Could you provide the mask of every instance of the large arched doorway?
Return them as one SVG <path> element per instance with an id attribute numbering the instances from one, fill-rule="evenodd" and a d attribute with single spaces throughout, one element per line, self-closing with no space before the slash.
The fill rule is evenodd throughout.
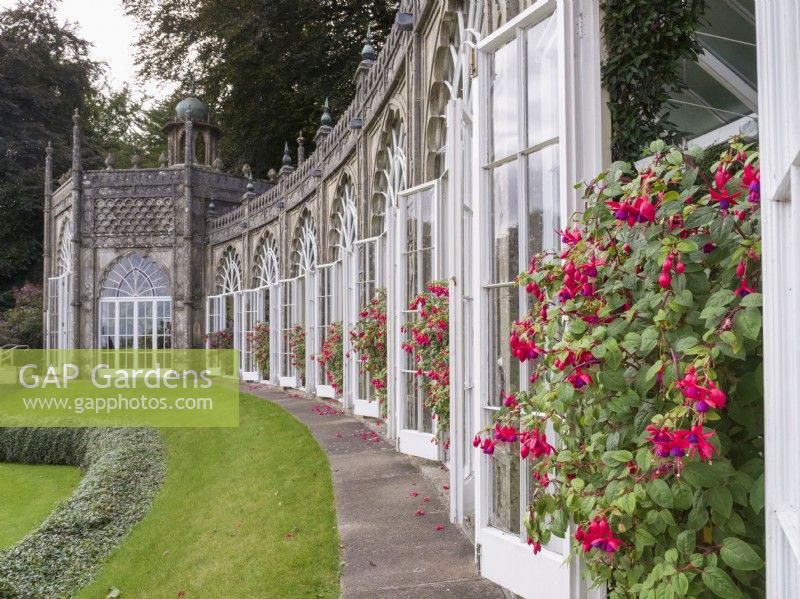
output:
<path id="1" fill-rule="evenodd" d="M 163 271 L 154 261 L 140 253 L 134 252 L 120 258 L 110 265 L 102 282 L 99 303 L 99 314 L 98 343 L 101 350 L 114 351 L 115 366 L 119 368 L 132 368 L 152 365 L 154 350 L 172 349 L 172 301 L 169 282 Z"/>

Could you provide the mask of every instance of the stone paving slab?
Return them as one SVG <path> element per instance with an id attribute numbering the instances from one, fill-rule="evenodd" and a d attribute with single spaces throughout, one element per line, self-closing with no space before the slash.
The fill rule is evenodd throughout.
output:
<path id="1" fill-rule="evenodd" d="M 479 577 L 474 561 L 473 545 L 458 527 L 450 523 L 447 499 L 422 472 L 419 463 L 399 453 L 383 438 L 362 422 L 340 412 L 334 403 L 300 397 L 262 386 L 244 385 L 242 390 L 278 404 L 306 425 L 329 456 L 333 479 L 342 559 L 341 596 L 345 599 L 427 599 L 452 597 L 462 599 L 504 598 L 512 596 L 500 587 Z M 417 515 L 418 509 L 424 509 L 424 515 Z"/>

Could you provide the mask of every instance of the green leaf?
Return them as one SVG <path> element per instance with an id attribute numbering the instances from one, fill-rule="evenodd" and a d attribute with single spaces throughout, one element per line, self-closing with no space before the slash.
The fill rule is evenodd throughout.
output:
<path id="1" fill-rule="evenodd" d="M 690 308 L 694 305 L 694 301 L 692 291 L 685 289 L 676 294 L 675 301 L 680 305 L 685 307 Z"/>
<path id="2" fill-rule="evenodd" d="M 705 307 L 714 306 L 726 306 L 732 302 L 736 297 L 733 292 L 727 289 L 721 289 L 712 295 L 708 300 Z"/>
<path id="3" fill-rule="evenodd" d="M 689 587 L 689 582 L 688 577 L 683 573 L 681 572 L 676 575 L 673 580 L 673 584 L 675 591 L 679 597 L 684 597 L 688 593 Z"/>
<path id="4" fill-rule="evenodd" d="M 730 490 L 725 487 L 721 487 L 713 487 L 706 491 L 706 498 L 709 505 L 712 509 L 727 518 L 730 515 L 732 506 L 733 500 Z"/>
<path id="5" fill-rule="evenodd" d="M 649 382 L 655 379 L 659 371 L 663 366 L 663 360 L 659 360 L 651 366 L 647 371 L 646 376 L 646 381 Z"/>
<path id="6" fill-rule="evenodd" d="M 642 354 L 649 354 L 656 346 L 659 338 L 659 334 L 656 328 L 651 326 L 646 329 L 642 332 L 640 350 Z"/>
<path id="7" fill-rule="evenodd" d="M 734 325 L 737 331 L 741 333 L 745 337 L 754 340 L 758 338 L 760 332 L 762 321 L 762 315 L 760 310 L 756 308 L 748 308 L 744 310 L 737 312 L 734 318 Z"/>
<path id="8" fill-rule="evenodd" d="M 681 240 L 676 246 L 678 251 L 685 253 L 689 253 L 697 251 L 699 249 L 697 243 L 691 240 L 687 239 L 685 240 Z"/>
<path id="9" fill-rule="evenodd" d="M 761 307 L 763 303 L 763 297 L 761 293 L 750 293 L 741 299 L 740 305 L 744 307 Z"/>
<path id="10" fill-rule="evenodd" d="M 751 546 L 742 540 L 735 537 L 728 537 L 723 542 L 720 552 L 720 556 L 725 563 L 733 569 L 746 571 L 761 569 L 764 565 L 762 560 Z"/>
<path id="11" fill-rule="evenodd" d="M 630 451 L 624 450 L 618 450 L 616 451 L 609 451 L 604 453 L 602 460 L 604 463 L 612 467 L 627 463 L 633 460 L 633 455 Z"/>
<path id="12" fill-rule="evenodd" d="M 763 509 L 765 502 L 765 484 L 764 475 L 763 472 L 755 482 L 754 482 L 750 492 L 750 504 L 755 512 L 758 513 Z"/>
<path id="13" fill-rule="evenodd" d="M 646 485 L 646 490 L 648 495 L 655 503 L 661 507 L 669 508 L 673 508 L 673 497 L 669 485 L 664 481 L 660 479 L 656 479 Z"/>
<path id="14" fill-rule="evenodd" d="M 628 493 L 616 499 L 614 503 L 621 509 L 627 513 L 632 515 L 635 511 L 636 507 L 636 497 L 634 493 Z"/>
<path id="15" fill-rule="evenodd" d="M 642 526 L 640 524 L 636 529 L 635 534 L 636 544 L 646 546 L 650 545 L 654 545 L 656 541 L 655 537 Z"/>
<path id="16" fill-rule="evenodd" d="M 603 386 L 612 391 L 623 392 L 629 387 L 622 373 L 618 370 L 607 370 L 605 371 L 601 371 L 598 375 L 598 380 Z"/>
<path id="17" fill-rule="evenodd" d="M 703 570 L 701 578 L 706 587 L 717 596 L 729 599 L 744 599 L 744 596 L 728 575 L 728 574 L 718 567 L 708 567 Z"/>
<path id="18" fill-rule="evenodd" d="M 682 353 L 694 347 L 698 343 L 698 339 L 693 336 L 688 336 L 682 338 L 675 343 L 674 348 L 677 351 Z"/>
<path id="19" fill-rule="evenodd" d="M 679 551 L 683 554 L 688 556 L 692 554 L 696 545 L 696 532 L 692 530 L 687 530 L 680 533 L 677 538 L 676 545 Z"/>

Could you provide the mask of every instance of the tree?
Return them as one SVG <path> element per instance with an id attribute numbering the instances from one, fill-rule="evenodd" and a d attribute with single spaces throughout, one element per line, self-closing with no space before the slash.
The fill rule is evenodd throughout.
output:
<path id="1" fill-rule="evenodd" d="M 55 174 L 66 171 L 70 165 L 71 116 L 75 108 L 85 112 L 92 95 L 93 83 L 99 75 L 100 66 L 88 57 L 88 45 L 69 27 L 57 23 L 54 0 L 24 0 L 14 7 L 0 12 L 0 205 L 3 217 L 0 221 L 0 305 L 9 305 L 10 287 L 25 280 L 36 280 L 40 276 L 42 251 L 41 244 L 45 146 L 52 142 Z"/>
<path id="2" fill-rule="evenodd" d="M 328 96 L 334 111 L 346 108 L 353 95 L 352 80 L 364 42 L 368 24 L 372 24 L 377 49 L 391 27 L 397 5 L 396 0 L 204 0 L 188 4 L 179 0 L 122 0 L 127 12 L 148 25 L 139 40 L 140 72 L 144 78 L 168 81 L 183 81 L 187 90 L 189 73 L 193 71 L 198 78 L 199 90 L 225 134 L 220 149 L 223 161 L 233 169 L 248 161 L 260 177 L 280 163 L 284 141 L 293 142 L 302 129 L 309 142 L 318 126 L 324 100 Z"/>

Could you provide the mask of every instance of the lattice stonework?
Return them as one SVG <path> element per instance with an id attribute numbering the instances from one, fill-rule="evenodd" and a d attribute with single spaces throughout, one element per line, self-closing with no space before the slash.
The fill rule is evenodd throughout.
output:
<path id="1" fill-rule="evenodd" d="M 173 202 L 171 198 L 127 198 L 115 199 L 101 198 L 96 201 L 95 222 L 95 231 L 97 235 L 122 236 L 140 234 L 144 232 L 151 234 L 168 234 L 173 232 L 174 226 Z"/>

